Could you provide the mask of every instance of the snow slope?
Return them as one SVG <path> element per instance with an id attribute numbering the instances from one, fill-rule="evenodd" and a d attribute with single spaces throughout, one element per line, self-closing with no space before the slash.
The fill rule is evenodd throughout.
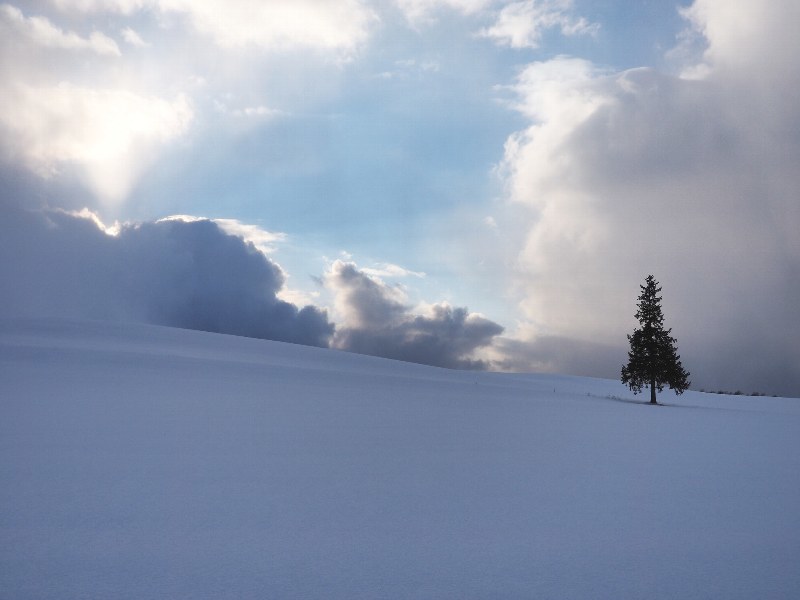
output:
<path id="1" fill-rule="evenodd" d="M 616 382 L 568 377 L 457 372 L 301 346 L 149 326 L 39 320 L 0 323 L 0 599 L 62 599 L 527 598 L 799 598 L 800 587 L 800 400 L 688 394 L 662 397 L 669 406 L 649 407 Z"/>

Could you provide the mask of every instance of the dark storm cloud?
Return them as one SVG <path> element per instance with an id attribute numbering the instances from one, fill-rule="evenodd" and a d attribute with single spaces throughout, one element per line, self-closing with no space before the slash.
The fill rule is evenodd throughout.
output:
<path id="1" fill-rule="evenodd" d="M 426 314 L 412 314 L 401 292 L 362 272 L 354 264 L 337 261 L 332 267 L 326 280 L 327 285 L 336 295 L 337 307 L 345 322 L 338 327 L 334 342 L 335 347 L 350 351 L 418 363 L 450 368 L 485 369 L 490 365 L 485 361 L 474 358 L 475 351 L 490 345 L 493 339 L 504 330 L 501 326 L 464 308 L 440 304 L 432 305 Z"/>
<path id="2" fill-rule="evenodd" d="M 117 236 L 106 235 L 92 220 L 58 211 L 30 211 L 4 203 L 0 229 L 3 247 L 0 269 L 3 284 L 0 294 L 4 315 L 37 316 L 42 315 L 136 321 L 326 347 L 334 329 L 325 312 L 313 306 L 301 308 L 276 298 L 285 280 L 280 267 L 242 239 L 225 233 L 213 222 L 206 220 L 191 221 L 171 220 L 122 227 Z"/>
<path id="3" fill-rule="evenodd" d="M 280 267 L 242 238 L 225 233 L 214 221 L 173 219 L 122 226 L 115 235 L 108 235 L 88 210 L 81 215 L 60 210 L 29 210 L 4 201 L 0 208 L 0 237 L 2 243 L 0 303 L 4 316 L 47 316 L 134 321 L 327 347 L 335 331 L 325 311 L 311 305 L 301 308 L 277 298 L 286 278 Z M 406 304 L 404 293 L 358 270 L 353 264 L 336 262 L 325 279 L 345 320 L 333 339 L 333 346 L 349 351 L 450 368 L 486 369 L 490 364 L 473 356 L 476 350 L 488 347 L 503 327 L 464 308 L 436 304 L 415 315 Z"/>

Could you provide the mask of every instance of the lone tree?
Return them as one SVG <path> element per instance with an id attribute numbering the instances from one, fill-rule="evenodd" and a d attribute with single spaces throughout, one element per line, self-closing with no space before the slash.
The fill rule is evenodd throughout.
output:
<path id="1" fill-rule="evenodd" d="M 638 299 L 638 309 L 635 315 L 641 325 L 628 338 L 630 345 L 628 364 L 622 367 L 621 380 L 637 395 L 645 385 L 650 387 L 650 404 L 658 404 L 656 398 L 656 388 L 660 393 L 666 384 L 678 394 L 682 394 L 690 386 L 689 373 L 683 369 L 677 350 L 676 339 L 670 336 L 671 329 L 664 329 L 661 304 L 662 297 L 658 295 L 662 289 L 652 275 L 648 275 L 645 285 L 640 286 L 642 291 Z"/>

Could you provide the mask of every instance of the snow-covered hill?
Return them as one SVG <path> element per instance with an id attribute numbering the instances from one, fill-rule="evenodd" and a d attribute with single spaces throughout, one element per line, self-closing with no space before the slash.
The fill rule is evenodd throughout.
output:
<path id="1" fill-rule="evenodd" d="M 800 582 L 800 400 L 687 394 L 661 396 L 667 406 L 649 407 L 616 382 L 568 377 L 458 372 L 294 345 L 149 326 L 38 320 L 0 322 L 0 599 L 96 599 L 614 598 L 799 598 Z"/>

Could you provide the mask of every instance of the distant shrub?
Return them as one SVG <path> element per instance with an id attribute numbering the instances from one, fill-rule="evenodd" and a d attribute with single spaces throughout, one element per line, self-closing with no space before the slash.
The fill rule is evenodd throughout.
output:
<path id="1" fill-rule="evenodd" d="M 744 393 L 740 390 L 733 392 L 721 389 L 716 391 L 710 390 L 700 389 L 699 391 L 702 393 L 706 393 L 722 395 L 740 396 L 763 397 L 779 397 L 774 394 L 770 396 L 769 394 L 761 392 L 755 391 L 748 394 Z"/>

